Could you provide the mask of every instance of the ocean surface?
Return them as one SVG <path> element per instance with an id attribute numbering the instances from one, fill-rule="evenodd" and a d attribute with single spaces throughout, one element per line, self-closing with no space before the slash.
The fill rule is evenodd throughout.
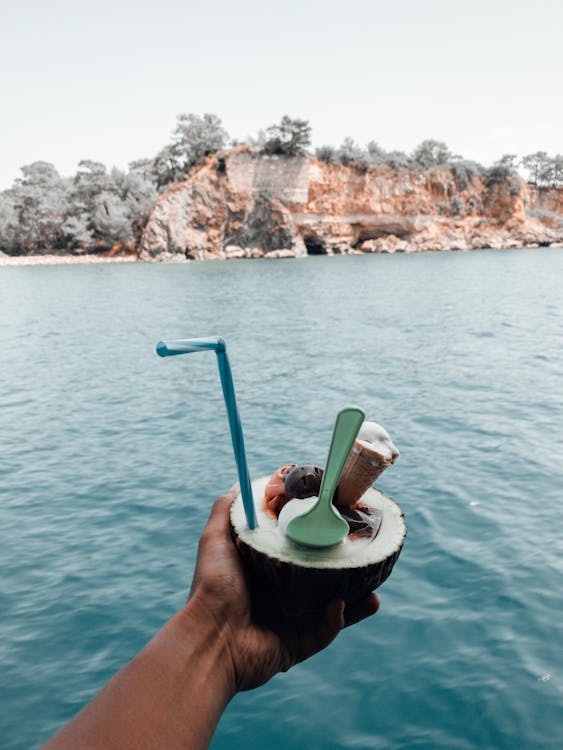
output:
<path id="1" fill-rule="evenodd" d="M 343 632 L 329 649 L 258 690 L 237 696 L 221 720 L 211 748 L 446 750 L 561 750 L 563 741 L 563 250 L 537 249 L 165 265 L 117 265 L 0 268 L 0 746 L 5 750 L 37 748 L 88 701 L 184 602 L 194 566 L 197 542 L 214 498 L 234 484 L 236 474 L 214 355 L 204 354 L 162 360 L 154 354 L 158 339 L 219 334 L 228 342 L 252 476 L 267 474 L 288 461 L 324 463 L 335 415 L 342 406 L 354 402 L 387 428 L 402 454 L 377 484 L 404 508 L 410 533 L 394 572 L 380 590 L 381 610 L 375 617 Z"/>

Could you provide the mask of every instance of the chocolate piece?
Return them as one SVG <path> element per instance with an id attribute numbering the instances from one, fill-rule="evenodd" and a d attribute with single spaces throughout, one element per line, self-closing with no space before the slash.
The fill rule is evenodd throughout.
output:
<path id="1" fill-rule="evenodd" d="M 298 465 L 288 470 L 284 477 L 285 491 L 293 497 L 301 499 L 313 496 L 318 496 L 323 474 L 323 470 L 319 467 L 311 465 L 298 466 Z"/>

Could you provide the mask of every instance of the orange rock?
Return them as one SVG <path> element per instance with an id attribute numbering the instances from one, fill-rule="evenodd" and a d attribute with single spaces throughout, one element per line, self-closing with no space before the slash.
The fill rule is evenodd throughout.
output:
<path id="1" fill-rule="evenodd" d="M 474 174 L 460 190 L 450 169 L 434 168 L 420 172 L 377 165 L 368 168 L 355 165 L 327 164 L 308 156 L 284 157 L 263 154 L 244 145 L 210 156 L 192 169 L 185 182 L 170 185 L 167 192 L 159 196 L 141 238 L 141 257 L 148 259 L 166 253 L 186 255 L 193 258 L 292 257 L 307 253 L 328 255 L 352 252 L 404 252 L 554 243 L 563 240 L 560 218 L 563 213 L 563 190 L 538 190 L 516 177 L 510 183 L 487 183 L 487 179 Z"/>

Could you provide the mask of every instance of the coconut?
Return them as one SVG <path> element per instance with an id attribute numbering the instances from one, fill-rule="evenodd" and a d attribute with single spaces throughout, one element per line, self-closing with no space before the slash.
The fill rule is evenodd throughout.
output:
<path id="1" fill-rule="evenodd" d="M 248 529 L 241 494 L 236 497 L 231 507 L 231 523 L 233 538 L 250 575 L 259 586 L 266 587 L 278 597 L 280 606 L 286 614 L 294 615 L 321 609 L 332 599 L 339 598 L 351 604 L 360 600 L 383 583 L 389 576 L 402 548 L 407 531 L 403 511 L 393 500 L 375 488 L 368 489 L 362 496 L 358 505 L 382 514 L 381 524 L 375 538 L 346 538 L 339 544 L 329 548 L 317 549 L 296 545 L 286 537 L 277 520 L 264 511 L 262 501 L 266 484 L 271 479 L 268 475 L 252 482 L 258 526 L 254 530 Z"/>

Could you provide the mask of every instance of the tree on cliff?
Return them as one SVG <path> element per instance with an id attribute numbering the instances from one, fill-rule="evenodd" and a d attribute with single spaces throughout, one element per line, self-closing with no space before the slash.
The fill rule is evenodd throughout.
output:
<path id="1" fill-rule="evenodd" d="M 486 171 L 484 167 L 477 162 L 470 160 L 461 159 L 450 162 L 447 167 L 453 176 L 458 190 L 462 191 L 466 189 L 475 177 L 482 177 Z"/>
<path id="2" fill-rule="evenodd" d="M 563 184 L 563 155 L 557 154 L 553 159 L 553 173 L 552 177 L 553 181 L 552 183 L 554 187 L 561 187 Z"/>
<path id="3" fill-rule="evenodd" d="M 370 164 L 381 164 L 385 163 L 386 156 L 386 152 L 377 142 L 373 140 L 367 143 L 366 148 L 367 153 Z"/>
<path id="4" fill-rule="evenodd" d="M 369 166 L 369 160 L 367 151 L 350 137 L 346 137 L 340 146 L 336 151 L 337 160 L 339 164 L 347 165 L 356 164 L 361 167 L 365 167 Z"/>
<path id="5" fill-rule="evenodd" d="M 301 119 L 293 119 L 288 116 L 284 116 L 279 124 L 268 127 L 266 133 L 268 139 L 264 145 L 264 153 L 292 156 L 303 154 L 311 143 L 311 127 L 308 121 Z"/>
<path id="6" fill-rule="evenodd" d="M 516 172 L 518 164 L 518 156 L 515 154 L 503 154 L 499 160 L 495 164 L 499 166 L 504 167 L 512 173 Z"/>
<path id="7" fill-rule="evenodd" d="M 522 159 L 522 166 L 528 170 L 529 177 L 529 181 L 541 188 L 545 188 L 550 187 L 554 188 L 563 186 L 563 157 L 560 153 L 552 157 L 548 155 L 546 151 L 536 151 L 536 154 L 529 154 Z"/>
<path id="8" fill-rule="evenodd" d="M 549 184 L 550 180 L 550 174 L 552 166 L 552 160 L 545 151 L 539 151 L 523 157 L 522 164 L 529 172 L 529 178 L 532 183 L 540 187 Z"/>
<path id="9" fill-rule="evenodd" d="M 171 182 L 181 181 L 185 176 L 186 170 L 182 163 L 179 150 L 175 144 L 170 144 L 163 147 L 152 161 L 151 173 L 155 180 L 159 190 Z"/>
<path id="10" fill-rule="evenodd" d="M 316 158 L 327 163 L 336 163 L 346 165 L 356 165 L 361 168 L 366 169 L 373 165 L 387 163 L 387 154 L 383 148 L 376 142 L 372 140 L 367 144 L 365 148 L 358 144 L 350 137 L 346 137 L 338 148 L 326 145 L 319 147 L 315 150 L 315 154 Z"/>
<path id="11" fill-rule="evenodd" d="M 543 188 L 551 187 L 555 188 L 563 186 L 563 155 L 557 153 L 554 157 L 550 157 L 545 151 L 539 151 L 523 157 L 521 163 L 524 168 L 528 170 L 529 177 L 529 181 L 538 187 Z"/>
<path id="12" fill-rule="evenodd" d="M 177 118 L 177 123 L 173 136 L 177 154 L 186 172 L 202 158 L 225 147 L 229 137 L 227 131 L 223 128 L 221 119 L 217 115 L 206 113 L 201 116 L 194 114 L 180 114 Z"/>
<path id="13" fill-rule="evenodd" d="M 231 143 L 232 146 L 235 147 L 239 145 L 245 144 L 251 147 L 258 148 L 264 150 L 265 145 L 268 140 L 268 137 L 264 129 L 259 129 L 255 135 L 248 135 L 240 141 L 234 139 Z"/>
<path id="14" fill-rule="evenodd" d="M 511 154 L 505 154 L 484 172 L 485 182 L 485 186 L 489 191 L 496 186 L 505 185 L 509 190 L 512 197 L 516 196 L 520 191 L 520 185 L 521 179 L 518 175 L 515 165 L 515 156 Z"/>
<path id="15" fill-rule="evenodd" d="M 315 148 L 315 157 L 320 161 L 330 164 L 337 163 L 338 159 L 336 150 L 333 146 L 329 145 L 322 145 L 322 146 Z"/>
<path id="16" fill-rule="evenodd" d="M 409 170 L 414 170 L 418 167 L 410 156 L 401 150 L 393 150 L 386 153 L 384 163 L 397 172 L 402 169 Z"/>
<path id="17" fill-rule="evenodd" d="M 434 167 L 444 166 L 453 159 L 458 158 L 454 156 L 445 143 L 434 139 L 428 139 L 421 142 L 417 147 L 413 153 L 413 160 L 424 169 L 428 169 Z"/>
<path id="18" fill-rule="evenodd" d="M 200 159 L 225 147 L 229 137 L 227 132 L 223 127 L 221 119 L 216 115 L 208 113 L 201 116 L 190 113 L 177 115 L 177 123 L 173 133 L 173 142 L 163 147 L 152 161 L 150 171 L 159 189 L 165 186 L 171 182 L 183 180 L 191 169 Z M 146 171 L 146 160 L 140 160 L 134 163 Z"/>

